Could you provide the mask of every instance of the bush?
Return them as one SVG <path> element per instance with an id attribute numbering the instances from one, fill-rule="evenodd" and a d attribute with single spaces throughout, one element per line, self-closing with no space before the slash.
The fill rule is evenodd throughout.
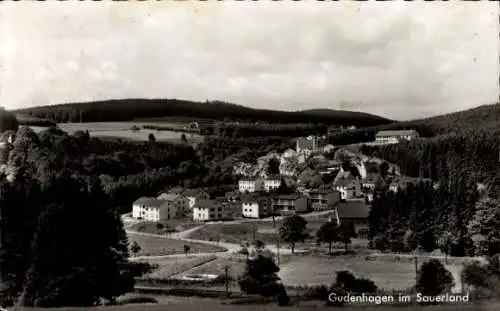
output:
<path id="1" fill-rule="evenodd" d="M 286 306 L 290 305 L 290 299 L 287 293 L 285 288 L 281 284 L 281 286 L 276 297 L 276 301 L 279 306 Z"/>
<path id="2" fill-rule="evenodd" d="M 356 278 L 353 284 L 353 286 L 351 290 L 352 292 L 358 294 L 369 293 L 373 293 L 377 292 L 377 287 L 373 281 L 365 278 Z"/>
<path id="3" fill-rule="evenodd" d="M 416 287 L 418 291 L 424 295 L 432 296 L 436 296 L 444 292 L 449 291 L 454 284 L 453 277 L 451 273 L 447 270 L 439 260 L 435 259 L 432 259 L 428 261 L 423 263 L 418 273 L 418 277 Z"/>

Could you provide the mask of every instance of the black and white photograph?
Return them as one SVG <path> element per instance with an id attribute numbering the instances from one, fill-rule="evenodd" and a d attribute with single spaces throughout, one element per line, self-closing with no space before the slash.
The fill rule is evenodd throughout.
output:
<path id="1" fill-rule="evenodd" d="M 0 1 L 0 310 L 7 311 L 199 311 L 382 310 L 474 311 L 500 309 L 500 6 L 498 1 L 214 1 L 25 1 Z"/>

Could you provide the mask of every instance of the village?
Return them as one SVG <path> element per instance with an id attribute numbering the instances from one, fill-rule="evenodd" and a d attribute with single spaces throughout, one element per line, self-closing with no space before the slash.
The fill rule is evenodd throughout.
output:
<path id="1" fill-rule="evenodd" d="M 359 229 L 366 228 L 370 207 L 377 178 L 376 170 L 381 163 L 380 159 L 371 159 L 363 155 L 327 144 L 324 137 L 310 136 L 296 139 L 296 148 L 287 150 L 281 154 L 273 152 L 257 159 L 255 163 L 235 163 L 233 167 L 234 174 L 239 177 L 239 182 L 234 187 L 234 191 L 226 192 L 225 196 L 210 198 L 209 194 L 200 189 L 183 189 L 178 187 L 159 193 L 157 197 L 140 197 L 133 203 L 131 216 L 136 219 L 151 222 L 159 222 L 177 219 L 198 222 L 208 222 L 264 218 L 329 211 L 328 216 L 339 224 L 345 221 L 353 221 Z M 414 131 L 384 131 L 377 134 L 376 140 L 370 144 L 388 144 L 397 143 L 402 139 L 409 140 L 419 135 Z M 410 179 L 400 175 L 396 167 L 391 167 L 388 171 L 392 181 L 389 187 L 395 193 Z"/>

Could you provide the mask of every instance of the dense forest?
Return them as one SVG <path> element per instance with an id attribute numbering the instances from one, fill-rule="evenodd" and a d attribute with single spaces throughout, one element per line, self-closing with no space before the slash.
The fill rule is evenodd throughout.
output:
<path id="1" fill-rule="evenodd" d="M 319 123 L 328 125 L 349 126 L 354 125 L 358 127 L 378 125 L 390 122 L 390 120 L 381 117 L 366 113 L 337 110 L 332 110 L 328 115 L 321 111 L 307 111 L 289 112 L 273 110 L 255 109 L 221 101 L 194 102 L 185 100 L 169 99 L 123 99 L 119 100 L 112 100 L 81 103 L 74 103 L 21 109 L 14 112 L 36 118 L 53 120 L 59 123 L 72 122 L 98 122 L 121 121 L 130 121 L 134 119 L 171 116 L 177 116 L 221 120 L 228 118 L 235 121 L 250 122 L 263 121 L 271 123 Z"/>
<path id="2" fill-rule="evenodd" d="M 3 295 L 4 299 L 14 299 L 19 305 L 44 307 L 55 306 L 94 305 L 100 298 L 112 301 L 118 296 L 132 289 L 133 279 L 142 268 L 128 263 L 129 245 L 119 216 L 121 212 L 130 211 L 131 203 L 141 196 L 154 196 L 172 186 L 200 187 L 206 190 L 213 196 L 218 196 L 233 188 L 235 182 L 232 172 L 233 161 L 237 159 L 249 160 L 275 149 L 282 151 L 290 147 L 291 141 L 270 137 L 243 139 L 231 139 L 208 137 L 196 150 L 187 145 L 154 142 L 102 141 L 82 131 L 70 135 L 56 128 L 52 128 L 36 133 L 28 127 L 20 127 L 13 144 L 3 151 L 1 160 L 13 169 L 2 173 L 0 185 L 0 208 L 2 212 L 2 251 L 0 255 L 1 269 L 6 286 Z M 15 132 L 16 126 L 10 126 L 4 134 Z"/>
<path id="3" fill-rule="evenodd" d="M 500 113 L 500 105 L 497 104 L 418 121 L 433 131 L 434 137 L 417 139 L 396 144 L 380 146 L 362 146 L 361 150 L 364 154 L 382 158 L 399 166 L 402 174 L 431 179 L 439 188 L 419 188 L 417 195 L 403 192 L 395 195 L 384 192 L 378 192 L 375 197 L 373 213 L 384 210 L 375 219 L 386 219 L 390 223 L 373 224 L 373 238 L 377 237 L 376 242 L 385 247 L 396 248 L 390 246 L 392 242 L 401 244 L 405 236 L 412 229 L 409 225 L 409 218 L 414 208 L 421 213 L 422 228 L 432 228 L 424 240 L 436 242 L 439 247 L 450 247 L 449 252 L 456 255 L 473 254 L 496 254 L 500 249 L 500 233 L 498 229 L 500 222 L 500 142 L 498 120 Z M 395 208 L 385 209 L 388 205 Z M 440 246 L 439 241 L 447 245 Z M 480 194 L 480 188 L 484 193 Z M 433 248 L 427 245 L 427 249 Z"/>

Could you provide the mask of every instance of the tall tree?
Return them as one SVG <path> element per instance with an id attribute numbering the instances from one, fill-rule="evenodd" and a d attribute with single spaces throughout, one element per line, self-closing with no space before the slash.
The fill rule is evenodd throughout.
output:
<path id="1" fill-rule="evenodd" d="M 340 242 L 340 236 L 338 230 L 336 221 L 329 221 L 325 223 L 324 223 L 317 232 L 316 237 L 318 243 L 327 243 L 329 247 L 329 251 L 328 254 L 331 255 L 332 253 L 332 244 L 336 242 Z"/>
<path id="2" fill-rule="evenodd" d="M 280 168 L 279 170 L 280 164 L 280 160 L 275 157 L 271 157 L 273 158 L 269 159 L 267 167 L 267 173 L 270 175 L 276 175 L 280 174 Z"/>
<path id="3" fill-rule="evenodd" d="M 307 221 L 302 217 L 298 215 L 293 215 L 286 218 L 283 223 L 279 230 L 281 239 L 285 242 L 291 245 L 292 254 L 294 254 L 295 247 L 296 243 L 300 242 L 304 242 L 309 236 L 307 229 Z"/>

